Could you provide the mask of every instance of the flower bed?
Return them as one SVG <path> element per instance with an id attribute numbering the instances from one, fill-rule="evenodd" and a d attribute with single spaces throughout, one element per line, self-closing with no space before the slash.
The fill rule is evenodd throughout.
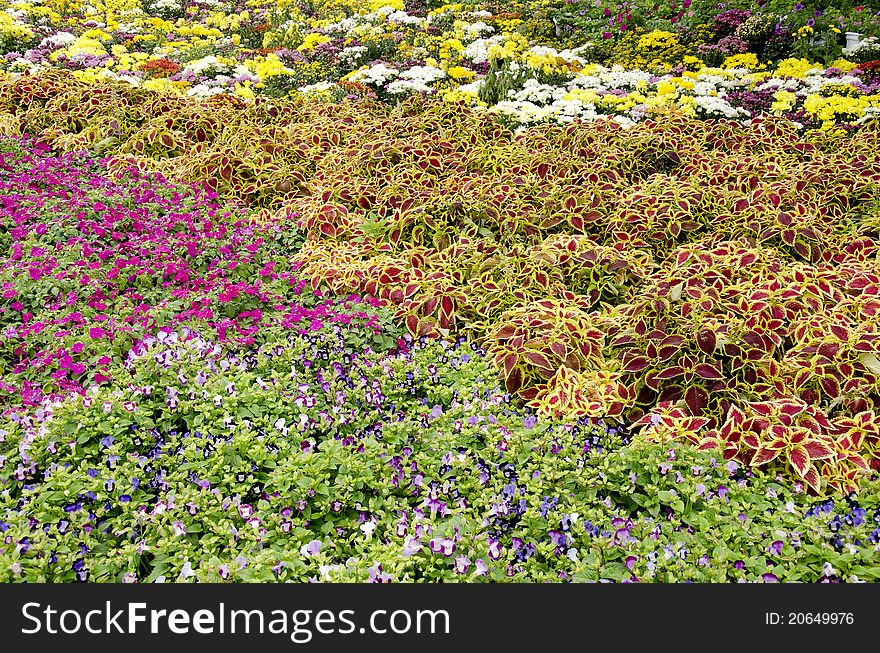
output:
<path id="1" fill-rule="evenodd" d="M 0 400 L 5 404 L 37 404 L 44 398 L 76 392 L 113 378 L 111 370 L 136 343 L 162 329 L 195 324 L 223 342 L 250 344 L 261 341 L 272 328 L 308 329 L 311 323 L 362 321 L 380 331 L 376 318 L 352 305 L 329 303 L 303 291 L 308 282 L 295 277 L 292 255 L 299 235 L 295 228 L 283 230 L 231 219 L 212 191 L 196 186 L 176 187 L 159 176 L 144 177 L 135 171 L 118 182 L 110 179 L 98 161 L 78 153 L 55 157 L 22 141 L 6 140 L 0 157 L 3 231 L 8 251 L 0 266 L 3 300 L 0 316 L 3 382 Z"/>
<path id="2" fill-rule="evenodd" d="M 13 3 L 0 23 L 0 51 L 6 55 L 0 67 L 14 75 L 62 68 L 87 83 L 115 80 L 153 91 L 202 97 L 228 92 L 251 102 L 257 96 L 281 97 L 303 93 L 336 99 L 366 95 L 394 103 L 413 94 L 438 94 L 450 101 L 464 100 L 515 124 L 610 117 L 627 126 L 657 112 L 678 111 L 696 117 L 748 119 L 766 113 L 786 116 L 806 126 L 852 125 L 880 111 L 877 83 L 857 65 L 876 59 L 874 44 L 867 39 L 846 53 L 836 41 L 852 28 L 868 36 L 877 30 L 880 18 L 861 8 L 808 12 L 802 3 L 774 2 L 760 10 L 718 8 L 716 3 L 687 1 L 681 7 L 638 2 L 609 5 L 598 2 L 529 2 L 504 6 L 463 4 L 424 7 L 398 1 L 313 3 L 307 8 L 288 2 L 232 3 L 124 0 L 103 4 L 92 0 L 55 2 L 43 4 Z M 546 29 L 551 18 L 560 29 Z"/>
<path id="3" fill-rule="evenodd" d="M 13 121 L 59 148 L 89 145 L 117 152 L 111 163 L 117 171 L 131 165 L 186 180 L 207 182 L 224 195 L 263 207 L 255 221 L 296 222 L 307 233 L 302 250 L 289 254 L 315 288 L 380 297 L 414 336 L 467 333 L 490 350 L 508 387 L 542 413 L 560 418 L 605 417 L 642 425 L 644 437 L 683 438 L 703 447 L 725 446 L 727 456 L 780 471 L 817 491 L 851 492 L 876 462 L 878 345 L 875 315 L 878 163 L 876 121 L 855 134 L 801 134 L 785 119 L 758 120 L 746 127 L 729 121 L 705 122 L 674 115 L 625 129 L 609 121 L 533 129 L 517 135 L 463 106 L 416 98 L 392 108 L 380 103 L 317 104 L 305 102 L 248 105 L 210 99 L 215 114 L 206 118 L 201 101 L 183 98 L 144 104 L 142 90 L 110 84 L 102 89 L 112 101 L 92 106 L 93 88 L 58 74 L 9 83 L 3 92 Z M 734 422 L 754 404 L 789 421 Z"/>
<path id="4" fill-rule="evenodd" d="M 411 580 L 810 581 L 873 580 L 880 519 L 873 480 L 859 498 L 836 502 L 811 498 L 805 489 L 725 459 L 721 448 L 703 452 L 594 421 L 544 419 L 515 406 L 485 351 L 465 342 L 376 336 L 376 318 L 316 298 L 283 269 L 293 224 L 281 225 L 272 246 L 272 224 L 259 229 L 220 211 L 206 191 L 132 173 L 110 180 L 102 163 L 85 155 L 52 156 L 22 141 L 4 140 L 4 212 L 15 255 L 5 260 L 7 302 L 27 298 L 29 305 L 6 310 L 5 379 L 44 392 L 8 397 L 0 438 L 0 578 L 6 581 L 316 580 L 401 581 Z M 211 311 L 229 309 L 238 268 L 269 269 L 280 271 L 261 276 L 262 316 L 240 305 L 218 320 Z M 140 267 L 168 272 L 163 291 L 117 264 L 122 251 Z M 135 293 L 170 293 L 187 301 L 160 300 L 150 307 L 132 301 Z M 46 301 L 33 291 L 47 278 L 60 289 Z M 45 349 L 44 339 L 57 345 L 26 367 L 23 352 Z M 59 287 L 80 278 L 86 267 L 91 280 L 77 293 Z M 114 319 L 102 320 L 98 302 L 114 306 Z M 93 263 L 64 260 L 94 249 Z M 186 280 L 167 267 L 172 262 L 190 273 Z M 104 208 L 94 208 L 92 193 L 100 191 Z M 110 217 L 89 222 L 90 210 Z"/>
<path id="5" fill-rule="evenodd" d="M 623 3 L 617 13 L 599 3 L 446 4 L 390 2 L 220 5 L 214 2 L 52 1 L 37 5 L 14 3 L 0 15 L 0 269 L 0 581 L 600 581 L 825 582 L 878 580 L 880 540 L 880 263 L 880 83 L 873 39 L 842 52 L 834 31 L 875 30 L 875 18 L 844 2 L 834 12 L 769 0 L 762 7 Z"/>

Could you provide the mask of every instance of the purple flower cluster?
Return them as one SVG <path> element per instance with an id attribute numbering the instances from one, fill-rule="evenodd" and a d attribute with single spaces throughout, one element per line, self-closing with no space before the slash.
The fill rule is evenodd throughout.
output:
<path id="1" fill-rule="evenodd" d="M 161 328 L 196 322 L 214 330 L 221 342 L 253 343 L 262 329 L 273 324 L 301 332 L 328 323 L 349 321 L 354 317 L 370 320 L 368 312 L 339 313 L 331 302 L 318 302 L 306 308 L 300 300 L 307 283 L 296 276 L 287 254 L 271 243 L 277 226 L 257 227 L 244 220 L 236 220 L 218 203 L 215 191 L 195 185 L 179 190 L 159 175 L 144 175 L 134 171 L 119 181 L 110 180 L 100 162 L 78 154 L 50 156 L 38 146 L 25 144 L 25 155 L 0 153 L 0 221 L 11 237 L 10 255 L 0 260 L 0 279 L 5 306 L 0 307 L 0 342 L 11 371 L 1 389 L 29 405 L 39 402 L 48 387 L 59 393 L 82 392 L 88 384 L 109 381 L 113 359 L 120 347 L 154 334 Z"/>

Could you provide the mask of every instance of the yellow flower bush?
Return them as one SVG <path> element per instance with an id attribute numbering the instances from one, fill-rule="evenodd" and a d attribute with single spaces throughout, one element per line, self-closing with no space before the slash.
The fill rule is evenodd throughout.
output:
<path id="1" fill-rule="evenodd" d="M 785 112 L 790 111 L 794 106 L 797 98 L 793 92 L 782 90 L 773 94 L 774 100 L 771 106 L 771 109 L 774 115 L 781 115 Z"/>
<path id="2" fill-rule="evenodd" d="M 28 41 L 34 37 L 34 32 L 24 25 L 18 24 L 13 17 L 4 11 L 0 11 L 0 41 L 6 42 L 19 41 Z"/>
<path id="3" fill-rule="evenodd" d="M 655 30 L 638 37 L 638 47 L 644 50 L 655 48 L 666 48 L 675 45 L 679 43 L 677 35 L 671 32 L 659 30 Z"/>
<path id="4" fill-rule="evenodd" d="M 827 131 L 835 128 L 838 121 L 853 121 L 864 116 L 867 110 L 873 108 L 880 108 L 880 95 L 853 97 L 849 96 L 833 95 L 829 97 L 824 97 L 818 94 L 811 94 L 804 100 L 804 109 L 822 123 L 821 130 Z"/>
<path id="5" fill-rule="evenodd" d="M 309 50 L 320 44 L 329 42 L 330 38 L 324 35 L 317 33 L 313 33 L 308 35 L 297 49 L 301 51 Z"/>
<path id="6" fill-rule="evenodd" d="M 756 69 L 762 66 L 754 53 L 746 53 L 729 56 L 725 59 L 721 67 L 727 69 L 734 68 L 739 68 Z"/>
<path id="7" fill-rule="evenodd" d="M 781 61 L 777 66 L 775 72 L 776 76 L 781 77 L 791 77 L 799 79 L 804 78 L 809 70 L 822 67 L 814 64 L 805 59 L 799 59 L 791 58 Z"/>
<path id="8" fill-rule="evenodd" d="M 514 32 L 503 32 L 504 40 L 502 44 L 494 44 L 488 48 L 489 61 L 515 59 L 525 51 L 529 46 L 529 42 L 524 36 Z"/>

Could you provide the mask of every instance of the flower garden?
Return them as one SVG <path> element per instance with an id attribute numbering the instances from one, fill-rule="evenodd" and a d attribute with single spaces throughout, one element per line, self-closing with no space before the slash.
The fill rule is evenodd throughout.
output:
<path id="1" fill-rule="evenodd" d="M 40 0 L 1 3 L 0 30 L 0 580 L 6 582 L 872 582 L 880 580 L 880 10 L 869 2 L 537 0 L 446 4 L 413 0 Z"/>

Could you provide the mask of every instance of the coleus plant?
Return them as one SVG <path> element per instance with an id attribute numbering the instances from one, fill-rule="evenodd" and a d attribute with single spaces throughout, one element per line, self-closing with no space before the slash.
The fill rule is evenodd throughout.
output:
<path id="1" fill-rule="evenodd" d="M 662 402 L 634 425 L 640 428 L 638 438 L 654 442 L 687 441 L 700 449 L 710 451 L 721 450 L 725 458 L 808 487 L 815 494 L 833 493 L 848 494 L 858 490 L 860 481 L 868 477 L 880 464 L 876 456 L 876 447 L 879 419 L 873 411 L 865 411 L 853 417 L 830 417 L 819 408 L 795 399 L 782 399 L 772 401 L 744 403 L 730 406 L 726 418 L 720 427 L 706 430 L 709 419 L 692 416 L 682 403 Z"/>

